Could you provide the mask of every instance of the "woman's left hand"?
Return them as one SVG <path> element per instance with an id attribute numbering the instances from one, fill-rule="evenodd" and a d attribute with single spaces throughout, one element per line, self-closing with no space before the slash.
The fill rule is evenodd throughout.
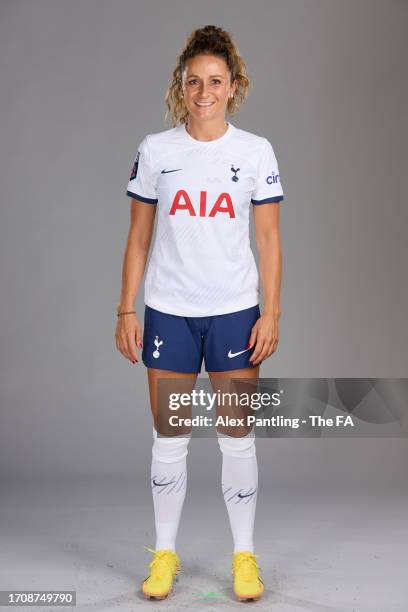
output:
<path id="1" fill-rule="evenodd" d="M 274 314 L 266 313 L 262 313 L 252 329 L 249 344 L 250 349 L 255 345 L 255 348 L 249 360 L 251 364 L 255 366 L 261 363 L 265 359 L 275 352 L 279 341 L 279 321 L 280 313 Z"/>

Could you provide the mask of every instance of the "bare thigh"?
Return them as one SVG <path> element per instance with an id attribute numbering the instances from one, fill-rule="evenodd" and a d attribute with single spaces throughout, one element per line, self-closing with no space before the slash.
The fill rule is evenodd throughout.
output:
<path id="1" fill-rule="evenodd" d="M 167 405 L 160 408 L 159 403 L 158 391 L 160 379 L 178 379 L 174 386 L 171 382 L 171 391 L 179 393 L 190 393 L 195 387 L 198 373 L 187 373 L 151 368 L 147 368 L 151 410 L 155 429 L 163 435 L 177 435 L 184 434 L 191 432 L 191 428 L 169 428 L 168 421 L 169 410 Z M 191 406 L 182 407 L 177 411 L 177 415 L 186 418 L 191 418 Z"/>
<path id="2" fill-rule="evenodd" d="M 218 391 L 221 393 L 229 393 L 238 392 L 236 386 L 231 384 L 231 378 L 249 379 L 249 384 L 245 387 L 244 381 L 239 383 L 238 387 L 240 392 L 246 391 L 249 396 L 254 387 L 254 383 L 259 377 L 260 366 L 253 368 L 248 368 L 218 372 L 208 372 L 214 394 Z M 217 405 L 217 417 L 221 415 L 224 417 L 228 416 L 231 418 L 242 418 L 254 413 L 250 407 L 239 406 L 232 403 L 229 405 Z M 234 437 L 242 437 L 250 433 L 251 427 L 241 426 L 231 426 L 217 425 L 217 432 Z"/>

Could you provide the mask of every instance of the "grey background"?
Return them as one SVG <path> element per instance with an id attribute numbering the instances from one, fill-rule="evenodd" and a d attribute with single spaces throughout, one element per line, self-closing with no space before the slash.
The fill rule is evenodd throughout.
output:
<path id="1" fill-rule="evenodd" d="M 249 99 L 238 115 L 229 117 L 234 125 L 269 138 L 275 148 L 286 198 L 280 207 L 284 262 L 279 350 L 262 365 L 262 377 L 406 377 L 408 360 L 407 307 L 407 120 L 408 86 L 406 77 L 408 4 L 400 0 L 319 0 L 241 1 L 96 1 L 0 0 L 1 131 L 1 210 L 0 241 L 2 302 L 0 312 L 1 354 L 0 474 L 10 547 L 4 549 L 7 560 L 18 559 L 18 536 L 24 552 L 30 535 L 22 526 L 29 517 L 34 530 L 46 537 L 45 504 L 55 506 L 67 533 L 64 552 L 76 553 L 74 587 L 84 586 L 102 552 L 90 543 L 99 520 L 93 511 L 78 531 L 74 518 L 63 515 L 75 503 L 89 507 L 123 505 L 125 515 L 101 523 L 107 538 L 105 545 L 120 566 L 113 542 L 122 542 L 124 559 L 142 544 L 153 546 L 149 478 L 152 437 L 146 371 L 143 364 L 131 365 L 114 349 L 115 306 L 119 295 L 121 267 L 129 219 L 129 199 L 124 195 L 134 155 L 143 135 L 171 127 L 164 123 L 164 92 L 185 38 L 195 28 L 210 23 L 223 26 L 234 35 L 253 82 Z M 292 517 L 289 508 L 298 508 L 306 517 L 328 515 L 320 508 L 308 511 L 307 500 L 321 493 L 339 512 L 331 533 L 345 520 L 353 561 L 367 568 L 367 558 L 359 558 L 357 531 L 351 536 L 349 520 L 366 519 L 368 509 L 382 509 L 370 523 L 376 538 L 381 533 L 393 564 L 407 532 L 396 521 L 407 486 L 407 444 L 405 439 L 257 440 L 261 492 L 258 507 L 258 542 L 265 544 L 263 520 L 273 516 L 277 530 Z M 190 505 L 205 491 L 213 522 L 229 546 L 228 528 L 219 491 L 220 457 L 216 440 L 193 440 L 189 453 Z M 345 607 L 310 607 L 287 599 L 292 583 L 280 574 L 274 583 L 281 588 L 281 610 L 333 609 L 399 610 L 400 594 L 375 601 L 368 586 L 350 596 Z M 291 525 L 280 543 L 278 535 L 273 540 L 281 572 L 295 557 L 301 563 L 302 533 Z M 356 494 L 383 495 L 381 504 L 367 504 L 359 515 Z M 185 530 L 201 516 L 198 505 L 185 508 Z M 6 588 L 27 588 L 27 582 L 10 569 Z M 312 554 L 313 528 L 307 523 L 303 551 Z M 134 580 L 135 562 L 132 558 L 126 578 Z M 139 317 L 144 316 L 142 291 L 137 302 Z M 371 567 L 370 580 L 382 572 L 382 566 Z M 400 588 L 394 569 L 390 589 Z M 109 596 L 97 610 L 110 608 Z M 338 591 L 326 598 L 338 604 Z M 128 602 L 115 599 L 116 609 Z"/>
<path id="2" fill-rule="evenodd" d="M 261 366 L 264 377 L 406 377 L 408 356 L 406 263 L 407 259 L 407 119 L 408 87 L 405 79 L 407 4 L 398 1 L 258 2 L 254 11 L 244 3 L 207 4 L 175 2 L 146 4 L 131 2 L 41 2 L 2 2 L 0 35 L 2 102 L 0 110 L 2 127 L 1 288 L 1 475 L 5 477 L 92 473 L 131 474 L 146 467 L 135 459 L 147 456 L 151 421 L 144 364 L 130 365 L 115 349 L 113 337 L 123 255 L 129 219 L 129 200 L 125 195 L 130 165 L 143 134 L 165 129 L 163 96 L 186 35 L 195 27 L 213 22 L 230 29 L 248 66 L 253 88 L 246 105 L 231 121 L 238 126 L 270 138 L 277 155 L 286 197 L 280 208 L 284 260 L 279 350 Z M 136 302 L 140 318 L 144 315 L 142 290 Z M 282 442 L 282 452 L 291 452 L 291 442 Z"/>

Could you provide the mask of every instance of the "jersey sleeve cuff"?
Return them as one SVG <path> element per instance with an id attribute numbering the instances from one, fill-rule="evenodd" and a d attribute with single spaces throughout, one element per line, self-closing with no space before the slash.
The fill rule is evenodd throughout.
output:
<path id="1" fill-rule="evenodd" d="M 132 192 L 128 190 L 127 191 L 127 196 L 141 201 L 147 203 L 153 204 L 157 204 L 158 200 L 158 198 L 154 199 L 155 198 L 147 198 L 138 194 Z"/>
<path id="2" fill-rule="evenodd" d="M 283 195 L 277 195 L 279 196 L 270 197 L 260 200 L 255 200 L 251 198 L 251 203 L 255 205 L 259 205 L 267 203 L 279 202 L 285 199 Z"/>

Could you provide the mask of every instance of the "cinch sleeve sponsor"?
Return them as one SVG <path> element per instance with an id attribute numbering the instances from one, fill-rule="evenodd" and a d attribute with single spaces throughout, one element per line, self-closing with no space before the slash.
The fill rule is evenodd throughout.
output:
<path id="1" fill-rule="evenodd" d="M 277 160 L 271 143 L 265 138 L 258 166 L 258 173 L 255 187 L 252 194 L 251 201 L 253 205 L 282 201 L 284 197 L 279 174 L 279 170 Z"/>
<path id="2" fill-rule="evenodd" d="M 132 198 L 134 198 L 146 203 L 157 204 L 158 198 L 153 179 L 151 167 L 151 162 L 147 136 L 146 135 L 140 144 L 134 160 L 127 188 L 127 195 Z"/>

